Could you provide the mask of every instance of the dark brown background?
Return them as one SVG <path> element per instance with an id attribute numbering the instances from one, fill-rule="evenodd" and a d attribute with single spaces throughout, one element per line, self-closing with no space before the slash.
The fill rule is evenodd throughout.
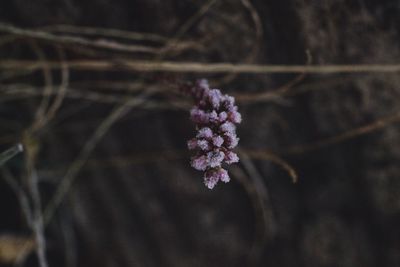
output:
<path id="1" fill-rule="evenodd" d="M 34 164 L 39 176 L 43 206 L 49 202 L 64 175 L 104 118 L 127 97 L 137 98 L 139 93 L 126 90 L 135 86 L 144 91 L 156 87 L 157 93 L 146 98 L 144 103 L 131 109 L 114 124 L 97 144 L 78 174 L 72 189 L 46 229 L 47 257 L 51 266 L 361 266 L 400 266 L 400 151 L 400 129 L 397 124 L 400 104 L 400 73 L 308 74 L 303 77 L 291 74 L 147 73 L 115 69 L 111 71 L 79 70 L 71 69 L 66 97 L 54 118 L 31 136 L 35 147 L 41 148 Z M 160 49 L 174 37 L 186 47 L 164 51 L 162 55 L 128 51 L 36 38 L 22 34 L 0 45 L 0 60 L 59 60 L 61 50 L 66 60 L 94 59 L 114 62 L 123 59 L 186 61 L 300 65 L 307 64 L 306 49 L 311 53 L 311 64 L 397 64 L 400 59 L 400 5 L 398 1 L 346 0 L 309 1 L 295 0 L 268 1 L 258 0 L 221 0 L 212 2 L 189 0 L 180 1 L 76 0 L 9 0 L 0 2 L 0 21 L 26 29 L 52 32 L 57 36 L 69 35 L 93 41 L 101 39 L 128 45 L 137 44 Z M 178 83 L 204 77 L 227 93 L 236 95 L 244 120 L 238 129 L 243 161 L 230 169 L 232 180 L 229 184 L 220 184 L 210 192 L 202 183 L 202 174 L 190 168 L 185 143 L 195 132 L 188 118 L 189 103 L 173 91 Z M 2 71 L 0 81 L 0 141 L 2 150 L 21 140 L 34 119 L 34 115 L 43 96 L 43 72 L 39 70 L 25 74 Z M 4 179 L 0 179 L 0 233 L 12 237 L 30 237 L 31 233 L 14 193 Z M 74 28 L 72 32 L 42 27 L 62 24 L 117 29 L 157 34 L 166 37 L 167 41 L 136 41 L 104 34 L 86 35 Z M 25 187 L 24 155 L 19 155 L 6 164 L 8 171 Z M 288 173 L 271 159 L 271 153 L 288 162 L 298 174 L 300 180 L 294 185 Z M 288 89 L 261 100 L 257 94 L 276 90 L 292 82 Z M 30 253 L 22 266 L 36 266 L 36 254 Z M 59 69 L 51 71 L 55 91 L 60 83 Z M 14 33 L 2 30 L 0 41 Z M 311 145 L 322 140 L 321 145 Z"/>

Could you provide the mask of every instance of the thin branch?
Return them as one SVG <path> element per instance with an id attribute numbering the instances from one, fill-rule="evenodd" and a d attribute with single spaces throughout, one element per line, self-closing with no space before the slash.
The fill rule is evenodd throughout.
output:
<path id="1" fill-rule="evenodd" d="M 219 63 L 183 62 L 161 61 L 127 60 L 121 59 L 115 60 L 77 60 L 64 62 L 71 68 L 69 69 L 99 71 L 118 71 L 125 70 L 143 72 L 171 72 L 194 73 L 251 73 L 255 74 L 276 73 L 313 73 L 318 74 L 341 73 L 396 73 L 400 72 L 400 64 L 366 64 L 344 65 L 265 65 L 243 64 Z M 34 70 L 41 68 L 41 64 L 37 61 L 19 60 L 4 60 L 0 62 L 0 69 L 5 70 L 19 70 L 23 69 Z M 61 68 L 60 62 L 49 61 L 47 65 L 54 69 Z"/>
<path id="2" fill-rule="evenodd" d="M 23 151 L 23 147 L 22 144 L 18 144 L 5 151 L 0 154 L 0 166 L 1 166 L 7 162 L 9 160 L 19 153 Z"/>
<path id="3" fill-rule="evenodd" d="M 342 142 L 362 135 L 370 133 L 377 130 L 382 129 L 391 124 L 400 122 L 400 113 L 398 113 L 393 115 L 382 118 L 372 123 L 366 125 L 343 133 L 329 138 L 324 139 L 308 144 L 291 147 L 283 152 L 285 154 L 299 154 L 306 153 L 312 151 L 317 150 L 324 147 Z"/>
<path id="4" fill-rule="evenodd" d="M 270 161 L 277 165 L 287 172 L 290 177 L 292 178 L 292 182 L 295 183 L 298 181 L 298 175 L 295 169 L 286 161 L 273 152 L 267 151 L 257 151 L 249 150 L 246 153 L 249 155 L 247 156 L 253 159 L 266 160 Z"/>
<path id="5" fill-rule="evenodd" d="M 168 41 L 168 38 L 157 34 L 149 33 L 135 32 L 117 29 L 109 28 L 99 28 L 79 26 L 59 24 L 60 25 L 51 25 L 39 28 L 38 30 L 54 32 L 70 33 L 75 34 L 89 35 L 93 35 L 126 39 L 138 41 L 145 41 L 164 42 Z"/>
<path id="6" fill-rule="evenodd" d="M 42 210 L 41 198 L 39 188 L 39 180 L 35 166 L 38 151 L 37 147 L 33 143 L 31 132 L 27 131 L 24 137 L 24 141 L 26 149 L 25 158 L 26 167 L 27 175 L 27 182 L 28 188 L 32 201 L 33 212 L 31 227 L 35 237 L 36 245 L 36 252 L 39 264 L 40 267 L 47 267 L 48 263 L 46 257 L 46 242 L 44 230 L 44 224 Z"/>
<path id="7" fill-rule="evenodd" d="M 58 91 L 57 95 L 52 105 L 48 108 L 46 119 L 47 117 L 47 122 L 54 118 L 55 114 L 62 104 L 64 98 L 67 92 L 68 85 L 69 81 L 69 71 L 68 66 L 65 62 L 65 55 L 62 49 L 63 48 L 58 47 L 57 49 L 61 62 L 61 84 Z"/>
<path id="8" fill-rule="evenodd" d="M 278 98 L 279 97 L 283 96 L 289 92 L 291 88 L 292 88 L 302 81 L 303 81 L 306 76 L 306 72 L 301 72 L 303 73 L 298 74 L 295 78 L 289 81 L 285 84 L 274 90 L 264 92 L 249 94 L 236 94 L 234 95 L 238 102 L 246 103 L 250 103 L 270 101 Z M 312 56 L 308 50 L 306 50 L 307 61 L 306 63 L 308 67 L 311 64 L 312 60 Z"/>
<path id="9" fill-rule="evenodd" d="M 158 48 L 140 45 L 124 44 L 120 43 L 110 40 L 101 39 L 97 40 L 92 40 L 79 37 L 63 35 L 61 36 L 50 33 L 49 32 L 33 30 L 19 28 L 5 23 L 0 23 L 0 31 L 5 32 L 19 36 L 27 37 L 32 38 L 61 43 L 68 44 L 75 44 L 94 47 L 98 48 L 109 49 L 118 51 L 133 52 L 148 53 L 152 54 L 160 52 Z"/>
<path id="10" fill-rule="evenodd" d="M 263 28 L 262 24 L 261 19 L 256 9 L 250 0 L 241 0 L 242 5 L 248 10 L 252 18 L 255 29 L 255 40 L 253 41 L 253 45 L 251 50 L 249 52 L 244 58 L 242 62 L 243 63 L 250 64 L 248 63 L 253 63 L 255 59 L 256 59 L 259 52 L 260 46 L 262 40 L 263 32 Z M 234 80 L 239 73 L 228 73 L 226 76 L 221 79 L 221 84 L 226 84 Z M 236 25 L 232 25 L 235 27 L 236 29 Z"/>
<path id="11" fill-rule="evenodd" d="M 197 21 L 210 9 L 212 5 L 213 5 L 218 1 L 216 0 L 210 0 L 207 2 L 192 16 L 182 25 L 170 40 L 161 50 L 160 56 L 161 58 L 165 55 L 172 50 L 177 46 L 179 41 L 183 36 L 195 23 Z"/>
<path id="12" fill-rule="evenodd" d="M 45 85 L 43 91 L 43 97 L 39 106 L 35 114 L 34 121 L 32 124 L 31 129 L 33 132 L 45 125 L 46 121 L 45 112 L 48 107 L 50 99 L 50 95 L 52 94 L 53 90 L 53 79 L 51 69 L 47 63 L 45 52 L 41 48 L 36 42 L 32 42 L 32 47 L 34 51 L 38 57 L 43 69 L 43 76 Z"/>
<path id="13" fill-rule="evenodd" d="M 65 175 L 58 186 L 51 200 L 45 210 L 44 219 L 46 225 L 49 223 L 57 208 L 63 201 L 70 189 L 78 174 L 87 161 L 90 155 L 98 143 L 102 138 L 106 134 L 110 128 L 118 119 L 124 115 L 133 107 L 141 104 L 154 92 L 150 90 L 147 90 L 138 97 L 133 99 L 130 99 L 120 106 L 114 109 L 104 120 L 99 126 L 88 141 L 84 146 L 76 160 L 70 166 Z"/>

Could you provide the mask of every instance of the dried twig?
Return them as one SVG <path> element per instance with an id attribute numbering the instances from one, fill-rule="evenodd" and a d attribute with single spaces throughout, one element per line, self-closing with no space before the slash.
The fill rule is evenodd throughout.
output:
<path id="1" fill-rule="evenodd" d="M 61 204 L 76 178 L 77 175 L 87 161 L 89 157 L 93 150 L 101 139 L 109 129 L 118 119 L 124 115 L 133 107 L 142 104 L 153 92 L 151 89 L 146 91 L 136 98 L 130 99 L 112 111 L 99 126 L 88 141 L 85 144 L 76 160 L 70 166 L 65 175 L 58 186 L 51 200 L 45 210 L 44 219 L 46 225 L 49 223 L 57 208 Z"/>
<path id="2" fill-rule="evenodd" d="M 0 166 L 1 166 L 7 162 L 9 160 L 19 153 L 23 151 L 23 147 L 22 144 L 18 144 L 5 151 L 0 154 Z"/>
<path id="3" fill-rule="evenodd" d="M 246 64 L 214 63 L 184 62 L 160 61 L 130 60 L 120 59 L 114 59 L 112 60 L 77 60 L 64 62 L 71 68 L 69 69 L 99 71 L 120 71 L 125 70 L 143 72 L 154 72 L 158 71 L 163 72 L 201 73 L 251 73 L 255 74 L 276 73 L 313 73 L 318 74 L 341 73 L 396 73 L 400 72 L 400 64 L 366 64 L 344 65 L 260 65 Z M 0 69 L 5 70 L 13 70 L 17 69 L 22 70 L 36 70 L 42 66 L 37 61 L 21 60 L 4 60 L 0 62 Z M 48 64 L 51 68 L 60 68 L 61 66 L 59 62 L 50 61 Z"/>
<path id="4" fill-rule="evenodd" d="M 55 99 L 53 103 L 49 108 L 46 115 L 47 121 L 50 121 L 55 115 L 57 111 L 60 107 L 66 94 L 68 86 L 69 80 L 69 71 L 68 66 L 65 62 L 65 55 L 62 49 L 63 48 L 58 47 L 57 49 L 61 62 L 62 67 L 61 68 L 61 83 Z"/>
<path id="5" fill-rule="evenodd" d="M 108 28 L 100 28 L 79 26 L 60 24 L 58 25 L 51 25 L 39 28 L 38 30 L 49 32 L 56 32 L 77 34 L 86 35 L 92 35 L 110 37 L 132 40 L 137 41 L 146 41 L 161 42 L 163 43 L 168 41 L 168 38 L 157 34 L 127 31 L 118 29 Z"/>
<path id="6" fill-rule="evenodd" d="M 39 39 L 47 41 L 60 43 L 67 44 L 74 44 L 106 49 L 117 51 L 154 54 L 159 52 L 159 49 L 154 47 L 139 45 L 127 44 L 123 44 L 115 41 L 102 39 L 98 40 L 92 40 L 79 37 L 64 35 L 60 36 L 48 32 L 42 31 L 24 29 L 13 26 L 8 24 L 0 23 L 0 31 L 5 32 L 19 36 L 27 37 L 32 38 Z"/>
<path id="7" fill-rule="evenodd" d="M 272 162 L 279 166 L 288 173 L 288 175 L 292 178 L 292 182 L 295 183 L 298 181 L 298 176 L 296 170 L 287 162 L 281 158 L 275 153 L 268 151 L 260 151 L 248 150 L 247 153 L 249 158 L 256 159 L 267 160 Z"/>
<path id="8" fill-rule="evenodd" d="M 246 103 L 250 103 L 270 101 L 277 98 L 278 97 L 283 96 L 289 92 L 291 88 L 292 88 L 299 83 L 305 78 L 306 74 L 307 73 L 303 72 L 299 74 L 296 77 L 277 89 L 269 91 L 257 93 L 249 94 L 236 94 L 235 97 L 236 98 L 238 102 Z M 310 53 L 307 49 L 306 53 L 307 59 L 307 66 L 311 65 L 312 58 Z"/>
<path id="9" fill-rule="evenodd" d="M 45 116 L 46 110 L 48 107 L 50 99 L 50 95 L 52 94 L 53 88 L 53 79 L 50 66 L 48 66 L 45 54 L 41 47 L 34 42 L 32 42 L 32 47 L 39 59 L 40 64 L 42 65 L 44 81 L 45 84 L 43 92 L 43 97 L 41 102 L 35 114 L 34 121 L 31 126 L 30 132 L 36 131 L 45 125 L 47 120 Z"/>
<path id="10" fill-rule="evenodd" d="M 319 149 L 330 145 L 335 144 L 369 133 L 377 130 L 382 129 L 391 124 L 400 122 L 400 113 L 396 113 L 396 114 L 388 116 L 384 118 L 379 119 L 372 123 L 366 125 L 343 133 L 329 138 L 324 139 L 308 144 L 296 146 L 287 149 L 282 152 L 285 154 L 300 154 L 305 153 Z"/>
<path id="11" fill-rule="evenodd" d="M 32 139 L 32 132 L 27 131 L 24 137 L 24 141 L 26 149 L 25 157 L 25 161 L 27 174 L 27 180 L 28 190 L 30 194 L 32 201 L 32 218 L 31 227 L 35 237 L 36 245 L 36 253 L 38 258 L 39 266 L 42 267 L 47 267 L 48 263 L 46 257 L 46 241 L 44 231 L 44 224 L 43 220 L 41 198 L 39 190 L 39 179 L 35 167 L 36 160 L 38 151 L 37 147 Z"/>

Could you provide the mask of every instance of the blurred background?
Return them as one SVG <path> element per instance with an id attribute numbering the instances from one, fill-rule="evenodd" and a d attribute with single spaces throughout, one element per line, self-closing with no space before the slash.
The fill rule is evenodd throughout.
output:
<path id="1" fill-rule="evenodd" d="M 0 266 L 248 266 L 389 266 L 400 266 L 400 81 L 399 72 L 385 72 L 378 68 L 369 72 L 338 72 L 326 73 L 291 72 L 217 71 L 207 63 L 222 63 L 274 65 L 311 65 L 398 64 L 400 60 L 400 3 L 396 0 L 288 0 L 274 1 L 252 0 L 133 0 L 38 0 L 34 1 L 11 0 L 0 2 L 0 152 L 22 142 L 24 150 L 1 166 L 0 177 Z M 240 163 L 229 168 L 232 181 L 209 190 L 203 185 L 202 173 L 190 168 L 190 153 L 186 151 L 186 141 L 195 134 L 194 126 L 189 120 L 190 101 L 179 93 L 178 85 L 206 77 L 212 86 L 235 96 L 244 120 L 238 129 Z M 195 62 L 198 71 L 190 71 L 186 62 Z M 172 72 L 162 62 L 177 63 Z"/>

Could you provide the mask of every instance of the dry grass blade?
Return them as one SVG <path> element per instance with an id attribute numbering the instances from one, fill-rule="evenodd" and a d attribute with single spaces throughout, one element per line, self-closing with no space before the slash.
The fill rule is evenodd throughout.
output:
<path id="1" fill-rule="evenodd" d="M 304 80 L 306 74 L 307 73 L 303 72 L 299 74 L 296 77 L 277 89 L 270 91 L 251 94 L 236 94 L 235 97 L 237 101 L 245 104 L 250 103 L 263 102 L 275 99 L 278 97 L 284 96 L 285 94 L 289 92 L 291 88 L 292 88 Z M 306 53 L 307 59 L 307 66 L 311 65 L 312 59 L 310 52 L 307 49 Z"/>
<path id="2" fill-rule="evenodd" d="M 5 151 L 0 154 L 0 166 L 1 166 L 7 162 L 9 160 L 19 153 L 23 151 L 23 147 L 22 144 L 18 144 Z"/>
<path id="3" fill-rule="evenodd" d="M 38 153 L 38 147 L 33 137 L 32 133 L 29 129 L 25 134 L 23 138 L 24 145 L 26 149 L 25 158 L 25 164 L 27 177 L 26 178 L 29 194 L 32 200 L 32 221 L 30 226 L 34 234 L 35 239 L 36 243 L 36 252 L 39 264 L 40 267 L 48 267 L 48 262 L 46 256 L 46 248 L 47 246 L 44 231 L 44 226 L 42 210 L 42 202 L 40 193 L 39 188 L 39 178 L 35 167 Z"/>
<path id="4" fill-rule="evenodd" d="M 46 56 L 44 52 L 39 45 L 32 41 L 32 47 L 34 51 L 38 57 L 43 70 L 43 74 L 45 86 L 44 87 L 42 100 L 35 114 L 34 121 L 31 127 L 31 131 L 35 131 L 39 129 L 45 125 L 47 120 L 45 116 L 46 110 L 48 107 L 50 99 L 50 95 L 52 94 L 53 88 L 53 79 L 51 69 L 47 63 Z"/>
<path id="5" fill-rule="evenodd" d="M 245 63 L 252 63 L 257 57 L 262 39 L 263 33 L 263 28 L 262 24 L 261 19 L 256 9 L 250 0 L 241 0 L 242 5 L 248 10 L 250 14 L 254 24 L 255 30 L 255 39 L 253 43 L 254 43 L 252 48 L 242 62 Z M 222 84 L 226 84 L 234 80 L 238 73 L 231 73 L 223 77 L 221 82 Z"/>
<path id="6" fill-rule="evenodd" d="M 369 124 L 346 132 L 329 138 L 320 140 L 312 143 L 303 145 L 295 146 L 284 151 L 285 154 L 300 154 L 305 153 L 325 147 L 331 145 L 335 144 L 369 133 L 377 130 L 382 129 L 391 124 L 400 122 L 400 113 L 398 113 L 393 115 L 382 118 L 374 122 Z"/>
<path id="7" fill-rule="evenodd" d="M 269 218 L 267 217 L 265 203 L 264 205 L 264 200 L 261 195 L 257 191 L 256 186 L 249 176 L 245 172 L 242 168 L 237 167 L 233 167 L 230 171 L 232 175 L 244 189 L 249 197 L 253 208 L 256 222 L 255 223 L 254 240 L 251 249 L 249 249 L 249 265 L 252 266 L 254 261 L 256 261 L 259 256 L 260 250 L 265 242 L 267 238 L 267 227 L 269 223 Z"/>
<path id="8" fill-rule="evenodd" d="M 157 34 L 150 33 L 146 33 L 127 31 L 118 29 L 106 28 L 99 28 L 79 26 L 69 25 L 59 24 L 61 25 L 53 25 L 42 27 L 38 30 L 50 32 L 56 32 L 77 34 L 86 35 L 92 35 L 110 37 L 133 40 L 138 41 L 145 41 L 164 42 L 168 41 L 168 38 L 162 36 Z"/>
<path id="9" fill-rule="evenodd" d="M 65 62 L 65 55 L 62 49 L 63 48 L 58 47 L 57 50 L 58 53 L 61 61 L 61 84 L 58 91 L 55 99 L 53 103 L 49 108 L 46 115 L 47 121 L 49 121 L 54 118 L 58 109 L 59 109 L 67 92 L 68 85 L 69 81 L 69 71 L 68 66 Z"/>
<path id="10" fill-rule="evenodd" d="M 250 150 L 245 153 L 249 154 L 247 155 L 253 159 L 263 160 L 267 160 L 272 162 L 280 167 L 287 172 L 290 177 L 292 178 L 292 182 L 295 183 L 298 181 L 298 175 L 295 169 L 287 162 L 274 153 L 267 151 L 257 151 Z"/>
<path id="11" fill-rule="evenodd" d="M 175 50 L 178 44 L 178 42 L 187 31 L 208 11 L 211 7 L 213 5 L 218 1 L 216 0 L 210 0 L 207 2 L 192 16 L 182 25 L 174 35 L 172 39 L 168 42 L 162 50 L 161 49 L 160 59 L 162 58 L 168 53 L 172 50 Z"/>
<path id="12" fill-rule="evenodd" d="M 90 155 L 98 143 L 105 134 L 110 128 L 118 119 L 124 115 L 133 107 L 142 104 L 148 97 L 154 93 L 151 89 L 149 89 L 137 97 L 138 98 L 129 99 L 124 103 L 118 107 L 113 110 L 104 120 L 98 127 L 86 144 L 83 147 L 80 153 L 76 159 L 71 165 L 68 169 L 65 175 L 62 179 L 55 192 L 51 200 L 45 210 L 44 219 L 46 225 L 49 223 L 54 213 L 58 207 L 62 202 L 69 191 L 78 174 L 84 165 L 87 161 Z"/>
<path id="13" fill-rule="evenodd" d="M 0 23 L 0 31 L 15 35 L 20 36 L 38 39 L 47 41 L 68 44 L 74 44 L 106 49 L 128 52 L 147 53 L 153 54 L 158 53 L 159 49 L 147 46 L 139 45 L 128 44 L 124 44 L 110 40 L 91 40 L 79 37 L 63 35 L 59 36 L 48 32 L 23 29 L 8 24 Z"/>
<path id="14" fill-rule="evenodd" d="M 183 62 L 161 61 L 129 60 L 120 59 L 110 61 L 108 60 L 78 60 L 66 62 L 70 69 L 80 70 L 103 71 L 120 71 L 125 70 L 143 72 L 170 72 L 193 73 L 251 73 L 255 74 L 276 73 L 313 73 L 318 74 L 341 73 L 396 73 L 400 72 L 400 64 L 377 64 L 333 65 L 266 65 L 244 64 L 218 63 Z M 0 69 L 5 70 L 35 70 L 40 68 L 41 64 L 35 61 L 21 60 L 5 60 L 0 62 Z M 50 61 L 47 65 L 55 69 L 62 67 L 59 62 Z"/>

